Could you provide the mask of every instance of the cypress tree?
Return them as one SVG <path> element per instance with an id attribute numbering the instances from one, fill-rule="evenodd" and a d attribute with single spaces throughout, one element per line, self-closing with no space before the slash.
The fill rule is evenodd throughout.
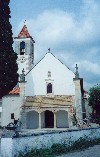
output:
<path id="1" fill-rule="evenodd" d="M 18 68 L 17 63 L 17 55 L 13 50 L 12 43 L 13 45 L 12 31 L 12 27 L 9 21 L 10 17 L 10 10 L 9 6 L 10 0 L 0 0 L 0 98 L 1 98 L 5 95 L 9 93 L 9 91 L 10 91 L 14 88 L 18 81 L 18 76 L 17 72 Z"/>

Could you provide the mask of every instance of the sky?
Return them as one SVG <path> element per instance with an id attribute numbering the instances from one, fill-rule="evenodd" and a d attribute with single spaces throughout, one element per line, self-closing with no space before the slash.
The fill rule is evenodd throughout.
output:
<path id="1" fill-rule="evenodd" d="M 100 84 L 100 0 L 10 0 L 11 19 L 10 20 L 12 27 L 13 37 L 17 37 L 23 26 L 26 19 L 26 24 L 30 34 L 35 41 L 35 48 L 34 52 L 35 58 L 35 63 L 37 62 L 48 52 L 48 48 L 50 48 L 52 53 L 74 72 L 75 72 L 75 64 L 78 64 L 79 69 L 80 77 L 84 79 L 84 88 L 87 90 L 95 85 Z"/>

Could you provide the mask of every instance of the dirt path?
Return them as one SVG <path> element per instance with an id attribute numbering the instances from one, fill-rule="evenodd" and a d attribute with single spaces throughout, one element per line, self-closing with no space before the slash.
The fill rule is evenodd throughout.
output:
<path id="1" fill-rule="evenodd" d="M 75 152 L 73 153 L 69 153 L 64 155 L 58 156 L 56 157 L 100 157 L 100 145 L 95 145 L 95 146 L 87 148 L 87 149 L 80 151 Z"/>

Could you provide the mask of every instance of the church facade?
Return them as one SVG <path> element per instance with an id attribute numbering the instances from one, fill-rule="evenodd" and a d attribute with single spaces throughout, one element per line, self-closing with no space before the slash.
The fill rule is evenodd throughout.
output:
<path id="1" fill-rule="evenodd" d="M 52 128 L 56 129 L 63 128 L 72 128 L 75 121 L 76 120 L 79 124 L 83 124 L 83 120 L 86 118 L 84 98 L 83 79 L 79 77 L 78 68 L 76 64 L 76 69 L 75 74 L 65 65 L 50 52 L 50 49 L 40 61 L 34 66 L 34 44 L 35 42 L 28 32 L 26 25 L 24 25 L 19 35 L 15 39 L 15 50 L 18 55 L 18 68 L 19 68 L 18 72 L 20 77 L 19 82 L 19 86 L 14 88 L 11 92 L 2 99 L 2 111 L 1 126 L 5 126 L 11 122 L 15 122 L 19 119 L 22 125 L 21 126 L 22 129 L 37 129 Z"/>

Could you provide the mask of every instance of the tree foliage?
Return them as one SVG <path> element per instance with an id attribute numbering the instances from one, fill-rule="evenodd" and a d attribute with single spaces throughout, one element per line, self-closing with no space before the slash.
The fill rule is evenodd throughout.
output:
<path id="1" fill-rule="evenodd" d="M 12 27 L 9 21 L 10 15 L 10 10 L 9 6 L 10 0 L 0 0 L 0 98 L 1 98 L 5 95 L 11 90 L 12 90 L 15 85 L 17 84 L 18 80 L 18 76 L 17 72 L 18 68 L 16 61 L 17 59 L 17 55 L 13 50 L 12 43 L 13 45 L 12 31 Z"/>
<path id="2" fill-rule="evenodd" d="M 92 106 L 93 110 L 93 114 L 95 115 L 95 118 L 99 120 L 100 118 L 100 85 L 98 85 L 96 86 L 91 88 L 89 92 L 90 97 L 89 98 L 89 105 Z"/>

